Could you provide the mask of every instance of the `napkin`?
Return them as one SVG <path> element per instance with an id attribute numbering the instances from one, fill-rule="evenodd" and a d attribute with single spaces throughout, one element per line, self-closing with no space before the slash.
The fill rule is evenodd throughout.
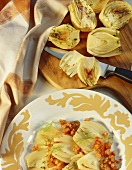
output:
<path id="1" fill-rule="evenodd" d="M 34 0 L 31 1 L 27 0 L 13 0 L 15 1 L 4 0 L 2 4 L 6 4 L 0 12 L 0 144 L 5 130 L 8 126 L 11 121 L 17 114 L 27 103 L 28 98 L 32 95 L 32 92 L 36 83 L 38 75 L 38 67 L 42 51 L 47 41 L 51 28 L 60 24 L 64 18 L 68 11 L 66 6 L 69 4 L 70 0 Z"/>

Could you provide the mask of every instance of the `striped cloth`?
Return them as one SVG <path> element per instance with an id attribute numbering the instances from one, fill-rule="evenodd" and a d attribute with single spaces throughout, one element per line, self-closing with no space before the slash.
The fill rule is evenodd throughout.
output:
<path id="1" fill-rule="evenodd" d="M 70 0 L 40 0 L 36 1 L 30 0 L 16 0 L 12 1 L 6 0 L 2 0 L 0 7 L 1 11 L 0 12 L 0 142 L 1 142 L 4 131 L 14 117 L 27 103 L 28 97 L 32 95 L 32 91 L 34 87 L 37 80 L 39 60 L 43 49 L 45 45 L 51 28 L 60 24 L 64 18 L 67 13 L 67 6 Z"/>

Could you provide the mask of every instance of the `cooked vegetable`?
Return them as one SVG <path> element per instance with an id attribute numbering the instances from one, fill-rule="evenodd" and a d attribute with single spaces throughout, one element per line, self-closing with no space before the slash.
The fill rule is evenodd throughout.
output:
<path id="1" fill-rule="evenodd" d="M 84 155 L 80 153 L 80 154 L 75 155 L 71 157 L 71 160 L 69 164 L 62 169 L 64 170 L 80 170 L 78 168 L 77 161 Z"/>
<path id="2" fill-rule="evenodd" d="M 75 144 L 75 142 L 74 142 L 72 137 L 68 135 L 64 135 L 58 138 L 55 138 L 54 141 L 55 142 L 52 147 L 51 150 L 53 156 L 59 160 L 65 162 L 65 163 L 69 163 L 71 159 L 71 157 L 75 155 L 73 151 L 72 150 L 72 149 Z"/>
<path id="3" fill-rule="evenodd" d="M 45 168 L 47 167 L 45 156 L 46 156 L 46 149 L 44 150 L 37 150 L 33 152 L 32 152 L 25 157 L 26 162 L 28 167 L 31 168 L 35 167 L 38 168 L 44 167 L 42 168 L 46 167 Z"/>
<path id="4" fill-rule="evenodd" d="M 50 32 L 48 40 L 52 42 L 55 45 L 60 48 L 65 49 L 69 49 L 73 48 L 79 43 L 80 39 L 80 31 L 75 29 L 75 28 L 68 24 L 65 24 L 61 25 L 57 27 L 53 27 Z"/>
<path id="5" fill-rule="evenodd" d="M 97 84 L 97 82 L 99 78 L 101 73 L 101 69 L 99 64 L 98 63 L 97 59 L 94 58 L 96 57 L 85 57 L 81 59 L 78 63 L 77 68 L 77 72 L 78 76 L 83 83 L 87 85 L 92 86 L 96 84 Z"/>
<path id="6" fill-rule="evenodd" d="M 106 140 L 106 143 L 107 141 L 108 143 L 107 138 L 103 138 L 102 134 L 106 133 L 106 129 L 103 126 L 96 122 L 90 121 L 83 121 L 79 128 L 78 129 L 76 133 L 73 137 L 73 139 L 78 146 L 82 149 L 85 154 L 86 154 L 92 151 L 93 149 L 93 144 L 95 141 L 96 137 L 97 137 L 103 141 L 101 142 L 105 142 L 102 140 Z"/>
<path id="7" fill-rule="evenodd" d="M 72 23 L 76 29 L 78 29 L 84 32 L 89 32 L 95 28 L 97 24 L 97 21 L 96 16 L 93 10 L 90 6 L 86 4 L 86 1 L 82 0 L 72 0 L 71 4 L 68 7 L 68 8 L 70 12 L 70 16 Z"/>
<path id="8" fill-rule="evenodd" d="M 99 28 L 98 28 L 90 32 L 87 38 L 87 49 L 88 53 L 89 53 L 95 56 L 102 57 L 109 57 L 121 54 L 121 44 L 119 36 L 119 31 L 108 28 L 101 27 Z"/>
<path id="9" fill-rule="evenodd" d="M 34 142 L 34 147 L 33 145 L 32 150 L 41 150 L 47 148 L 47 147 L 49 143 L 50 142 L 56 137 L 61 134 L 61 131 L 58 131 L 59 126 L 60 125 L 53 122 L 49 123 L 51 124 L 47 124 L 43 127 L 45 128 L 40 129 L 37 134 Z"/>
<path id="10" fill-rule="evenodd" d="M 80 59 L 84 57 L 84 56 L 79 53 L 78 52 L 74 50 L 74 51 L 67 52 L 62 58 L 60 61 L 60 65 L 59 63 L 60 68 L 69 76 L 72 77 L 76 74 L 77 74 L 77 65 Z"/>
<path id="11" fill-rule="evenodd" d="M 79 170 L 100 170 L 99 165 L 99 158 L 97 157 L 95 152 L 91 152 L 81 157 L 77 162 L 77 163 Z"/>
<path id="12" fill-rule="evenodd" d="M 106 4 L 107 4 L 109 0 L 86 0 L 87 5 L 88 5 L 93 9 L 95 13 L 97 13 L 101 12 L 101 11 Z"/>
<path id="13" fill-rule="evenodd" d="M 120 159 L 118 160 L 115 159 L 116 153 L 115 151 L 111 151 L 111 147 L 112 143 L 110 141 L 110 136 L 107 132 L 106 128 L 98 122 L 91 121 L 86 118 L 82 123 L 77 120 L 73 121 L 60 120 L 57 122 L 51 122 L 50 124 L 46 124 L 44 128 L 40 129 L 37 133 L 38 133 L 35 139 L 35 143 L 30 152 L 25 158 L 28 170 L 47 170 L 45 169 L 52 170 L 101 170 L 106 169 L 115 170 L 119 170 L 118 164 L 120 163 Z M 41 137 L 49 139 L 45 148 L 45 140 L 44 143 L 44 147 L 42 147 L 42 142 Z M 70 130 L 71 125 L 73 127 L 77 127 L 74 136 L 71 135 L 72 127 Z M 67 132 L 67 135 L 62 132 Z M 35 146 L 37 142 L 38 147 Z M 40 138 L 41 142 L 38 141 Z M 42 133 L 43 130 L 43 135 Z"/>
<path id="14" fill-rule="evenodd" d="M 131 4 L 130 6 L 127 2 L 123 1 L 115 1 L 108 3 L 103 9 L 100 14 L 99 17 L 100 21 L 105 25 L 103 26 L 114 29 L 119 29 L 129 22 L 129 21 L 132 16 L 132 9 Z"/>
<path id="15" fill-rule="evenodd" d="M 60 62 L 60 67 L 68 76 L 72 77 L 77 74 L 81 81 L 87 85 L 92 86 L 96 84 L 100 76 L 101 70 L 101 69 L 99 65 L 97 60 L 93 57 L 86 57 L 82 55 L 76 51 L 75 50 L 67 53 L 63 56 Z"/>

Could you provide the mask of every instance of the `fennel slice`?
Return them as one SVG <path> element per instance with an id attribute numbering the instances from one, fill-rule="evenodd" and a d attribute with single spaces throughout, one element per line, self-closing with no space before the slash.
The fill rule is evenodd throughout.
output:
<path id="1" fill-rule="evenodd" d="M 77 164 L 77 160 L 78 160 L 84 155 L 82 154 L 78 154 L 76 155 L 71 157 L 71 160 L 69 164 L 62 169 L 63 170 L 79 170 Z"/>
<path id="2" fill-rule="evenodd" d="M 51 149 L 52 153 L 51 154 L 56 158 L 63 162 L 68 163 L 69 163 L 72 156 L 75 155 L 73 151 L 72 153 L 72 146 L 69 144 L 65 145 L 67 144 L 60 143 L 56 143 L 56 145 L 55 143 Z"/>
<path id="3" fill-rule="evenodd" d="M 71 51 L 65 54 L 60 61 L 59 66 L 68 76 L 73 77 L 76 73 L 77 75 L 77 64 L 81 58 L 85 57 L 79 53 L 78 52 L 74 50 L 75 51 Z"/>
<path id="4" fill-rule="evenodd" d="M 96 153 L 92 152 L 88 153 L 88 154 L 81 157 L 77 162 L 78 168 L 81 170 L 89 170 L 87 169 L 94 170 L 100 170 L 99 160 L 96 156 Z"/>
<path id="5" fill-rule="evenodd" d="M 46 155 L 47 154 L 46 149 L 45 150 L 37 151 L 39 150 L 32 152 L 25 157 L 26 163 L 28 168 L 35 167 L 37 167 L 38 162 L 40 163 L 38 164 L 42 166 L 39 167 L 44 166 L 46 166 L 46 162 L 44 158 Z"/>

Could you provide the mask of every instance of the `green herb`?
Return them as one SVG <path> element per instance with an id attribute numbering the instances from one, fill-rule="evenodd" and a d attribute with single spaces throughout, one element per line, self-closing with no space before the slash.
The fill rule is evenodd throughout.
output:
<path id="1" fill-rule="evenodd" d="M 93 139 L 92 133 L 89 131 L 83 131 L 81 128 L 82 138 L 77 142 L 80 142 L 86 140 Z"/>
<path id="2" fill-rule="evenodd" d="M 55 129 L 56 126 L 60 124 L 57 122 L 51 121 L 53 122 L 49 123 L 45 122 L 44 124 L 44 128 L 43 129 L 42 128 L 43 132 L 47 132 L 52 130 Z"/>

